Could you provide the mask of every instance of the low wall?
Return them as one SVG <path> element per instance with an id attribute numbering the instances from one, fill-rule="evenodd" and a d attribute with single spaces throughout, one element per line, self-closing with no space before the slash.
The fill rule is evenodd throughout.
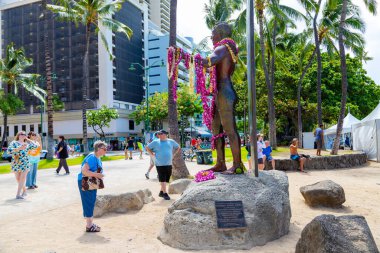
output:
<path id="1" fill-rule="evenodd" d="M 304 170 L 327 170 L 345 168 L 349 168 L 359 166 L 365 164 L 367 161 L 367 155 L 364 153 L 358 153 L 356 154 L 347 154 L 343 155 L 331 156 L 311 157 L 311 159 L 307 159 L 304 166 Z M 281 170 L 286 171 L 297 170 L 299 167 L 299 162 L 288 159 L 280 159 L 275 160 L 276 166 L 276 170 Z M 273 169 L 270 163 L 266 162 L 265 169 Z"/>

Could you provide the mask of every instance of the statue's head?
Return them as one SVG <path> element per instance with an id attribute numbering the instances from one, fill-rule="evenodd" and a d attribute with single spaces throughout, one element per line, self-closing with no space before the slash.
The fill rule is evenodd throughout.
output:
<path id="1" fill-rule="evenodd" d="M 230 25 L 228 23 L 224 22 L 220 22 L 213 28 L 212 33 L 212 38 L 213 44 L 215 44 L 221 40 L 225 38 L 228 38 L 232 36 L 232 29 Z"/>

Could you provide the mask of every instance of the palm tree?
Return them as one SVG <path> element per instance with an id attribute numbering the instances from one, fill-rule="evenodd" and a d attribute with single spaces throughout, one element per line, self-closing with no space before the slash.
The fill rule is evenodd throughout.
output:
<path id="1" fill-rule="evenodd" d="M 90 82 L 89 75 L 90 72 L 89 67 L 89 55 L 90 39 L 94 31 L 99 34 L 104 45 L 112 60 L 113 57 L 111 53 L 105 36 L 102 31 L 102 26 L 113 31 L 123 33 L 129 38 L 132 36 L 132 30 L 124 24 L 112 18 L 115 13 L 121 9 L 125 0 L 114 0 L 110 1 L 98 0 L 55 0 L 56 5 L 47 5 L 48 9 L 49 9 L 58 15 L 58 18 L 71 22 L 85 26 L 86 36 L 86 46 L 83 61 L 83 78 L 84 84 L 82 88 L 82 117 L 83 137 L 84 153 L 88 153 L 87 136 L 87 120 L 86 116 L 87 104 L 87 91 Z"/>
<path id="2" fill-rule="evenodd" d="M 16 50 L 13 43 L 10 43 L 6 49 L 6 53 L 5 58 L 0 60 L 0 79 L 4 85 L 4 96 L 6 97 L 9 93 L 14 92 L 16 95 L 19 88 L 24 89 L 45 103 L 44 97 L 47 93 L 42 89 L 38 87 L 37 82 L 39 75 L 35 74 L 25 73 L 25 70 L 33 64 L 32 59 L 26 57 L 24 50 L 21 48 Z M 3 118 L 4 128 L 3 135 L 1 143 L 1 148 L 2 148 L 7 137 L 7 124 L 8 116 L 7 112 L 3 112 Z"/>
<path id="3" fill-rule="evenodd" d="M 171 92 L 173 89 L 173 82 L 170 78 L 168 89 L 169 90 L 168 95 L 168 113 L 169 127 L 169 131 L 171 138 L 175 140 L 178 143 L 180 143 L 180 138 L 178 122 L 177 105 L 174 99 L 173 93 Z M 170 27 L 169 42 L 169 46 L 176 47 L 176 34 L 177 12 L 177 0 L 170 0 Z M 181 154 L 177 153 L 173 159 L 173 178 L 185 178 L 189 176 L 189 173 L 184 160 L 183 159 Z"/>
<path id="4" fill-rule="evenodd" d="M 337 128 L 336 136 L 331 153 L 333 155 L 337 155 L 339 147 L 341 134 L 343 125 L 343 120 L 345 116 L 346 103 L 347 99 L 347 89 L 348 85 L 346 60 L 344 40 L 345 40 L 346 18 L 348 10 L 348 6 L 350 1 L 346 0 L 342 0 L 341 11 L 341 15 L 339 31 L 339 48 L 341 65 L 342 83 L 342 92 L 340 113 L 338 121 Z M 365 5 L 372 14 L 376 15 L 377 11 L 377 0 L 364 0 Z"/>
<path id="5" fill-rule="evenodd" d="M 45 54 L 46 85 L 47 93 L 47 109 L 48 121 L 47 119 L 48 124 L 47 137 L 48 135 L 47 148 L 48 152 L 47 155 L 47 159 L 53 159 L 54 155 L 54 143 L 53 112 L 54 114 L 53 105 L 53 94 L 52 73 L 51 60 L 49 42 L 48 27 L 48 23 L 47 0 L 42 0 L 42 13 L 41 18 L 43 19 L 44 27 L 44 32 L 43 39 Z"/>

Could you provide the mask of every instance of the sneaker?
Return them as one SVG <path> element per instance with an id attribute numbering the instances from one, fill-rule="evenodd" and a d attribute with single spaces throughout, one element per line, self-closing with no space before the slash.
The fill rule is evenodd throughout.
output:
<path id="1" fill-rule="evenodd" d="M 70 175 L 70 172 L 67 172 L 64 174 L 69 175 Z"/>
<path id="2" fill-rule="evenodd" d="M 167 193 L 163 193 L 163 198 L 166 200 L 170 200 L 170 198 L 168 194 Z"/>
<path id="3" fill-rule="evenodd" d="M 21 196 L 24 197 L 26 197 L 27 196 L 27 192 L 25 191 L 24 191 Z"/>
<path id="4" fill-rule="evenodd" d="M 146 173 L 145 175 L 146 179 L 149 179 L 149 173 Z"/>
<path id="5" fill-rule="evenodd" d="M 158 196 L 160 197 L 164 197 L 164 195 L 163 191 L 160 191 L 160 192 Z"/>
<path id="6" fill-rule="evenodd" d="M 34 188 L 38 188 L 38 186 L 37 185 L 33 185 Z"/>
<path id="7" fill-rule="evenodd" d="M 56 174 L 59 174 L 59 171 L 57 170 L 55 170 Z"/>
<path id="8" fill-rule="evenodd" d="M 30 186 L 26 188 L 30 190 L 31 189 L 35 189 L 35 187 L 34 186 Z"/>
<path id="9" fill-rule="evenodd" d="M 132 157 L 130 157 L 129 160 L 132 160 Z"/>
<path id="10" fill-rule="evenodd" d="M 17 194 L 16 199 L 23 199 L 25 198 L 19 195 L 18 196 Z"/>

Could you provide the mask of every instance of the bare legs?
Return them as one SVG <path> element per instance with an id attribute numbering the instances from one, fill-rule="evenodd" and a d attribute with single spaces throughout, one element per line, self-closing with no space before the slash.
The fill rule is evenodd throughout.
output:
<path id="1" fill-rule="evenodd" d="M 15 177 L 18 184 L 17 195 L 16 193 L 16 198 L 22 196 L 22 194 L 25 194 L 26 190 L 25 185 L 26 179 L 27 173 L 28 175 L 28 170 L 24 171 L 21 171 L 15 172 Z"/>
<path id="2" fill-rule="evenodd" d="M 164 193 L 167 193 L 166 188 L 166 182 L 160 182 L 161 187 L 161 191 Z"/>
<path id="3" fill-rule="evenodd" d="M 306 158 L 305 157 L 301 157 L 300 160 L 300 169 L 302 173 L 304 170 L 304 165 Z"/>

